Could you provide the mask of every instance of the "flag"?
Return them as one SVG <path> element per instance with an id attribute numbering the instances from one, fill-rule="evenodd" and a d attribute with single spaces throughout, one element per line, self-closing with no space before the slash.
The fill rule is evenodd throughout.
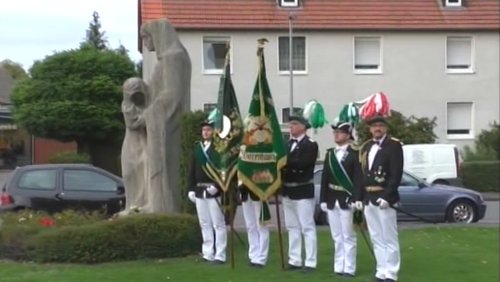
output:
<path id="1" fill-rule="evenodd" d="M 213 141 L 213 145 L 216 153 L 210 164 L 205 167 L 210 177 L 219 184 L 223 191 L 226 193 L 232 183 L 236 184 L 237 165 L 239 150 L 243 134 L 243 126 L 239 108 L 234 88 L 231 80 L 229 48 L 227 48 L 224 71 L 220 79 L 217 107 L 213 114 L 210 118 L 215 121 Z"/>
<path id="2" fill-rule="evenodd" d="M 238 163 L 238 179 L 265 203 L 281 186 L 281 170 L 286 163 L 286 157 L 287 153 L 285 144 L 274 106 L 272 97 L 266 77 L 264 54 L 263 45 L 265 39 L 261 39 L 257 54 L 259 63 L 258 74 L 253 93 L 251 98 L 248 115 L 244 120 L 244 132 L 242 144 L 240 148 L 240 157 Z M 268 205 L 264 205 L 264 210 Z"/>

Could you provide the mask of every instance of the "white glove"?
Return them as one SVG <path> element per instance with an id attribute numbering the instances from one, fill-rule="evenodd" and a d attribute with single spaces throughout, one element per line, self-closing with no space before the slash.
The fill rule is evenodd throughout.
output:
<path id="1" fill-rule="evenodd" d="M 214 195 L 218 193 L 218 189 L 214 186 L 212 185 L 210 186 L 205 190 L 209 193 L 209 194 L 213 196 Z"/>
<path id="2" fill-rule="evenodd" d="M 354 205 L 356 209 L 361 211 L 362 209 L 363 211 L 363 202 L 361 201 L 356 201 L 354 204 Z"/>
<path id="3" fill-rule="evenodd" d="M 188 197 L 191 202 L 195 203 L 196 200 L 195 193 L 194 191 L 189 191 L 188 193 Z"/>
<path id="4" fill-rule="evenodd" d="M 321 203 L 320 204 L 320 208 L 323 212 L 327 212 L 328 208 L 327 207 L 327 203 L 323 202 Z"/>
<path id="5" fill-rule="evenodd" d="M 385 209 L 389 207 L 389 203 L 385 200 L 381 198 L 378 198 L 376 202 L 379 204 L 379 208 L 381 209 Z"/>

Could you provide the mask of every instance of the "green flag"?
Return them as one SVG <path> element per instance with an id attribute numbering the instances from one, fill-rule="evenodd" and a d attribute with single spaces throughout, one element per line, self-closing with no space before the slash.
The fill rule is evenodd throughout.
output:
<path id="1" fill-rule="evenodd" d="M 240 148 L 240 156 L 238 164 L 238 175 L 240 180 L 255 194 L 264 202 L 280 188 L 281 184 L 281 170 L 286 163 L 286 148 L 278 121 L 271 93 L 267 82 L 262 41 L 257 53 L 258 57 L 259 67 L 257 79 L 251 100 L 248 115 L 244 121 L 244 134 L 242 144 Z"/>
<path id="2" fill-rule="evenodd" d="M 237 170 L 237 164 L 240 146 L 243 134 L 242 121 L 238 104 L 231 78 L 230 71 L 230 65 L 229 48 L 226 53 L 226 57 L 224 71 L 220 79 L 217 110 L 214 117 L 215 121 L 215 127 L 213 139 L 213 143 L 217 157 L 213 158 L 211 163 L 207 163 L 206 170 L 212 179 L 217 182 L 225 192 L 229 189 L 231 181 L 235 181 Z"/>

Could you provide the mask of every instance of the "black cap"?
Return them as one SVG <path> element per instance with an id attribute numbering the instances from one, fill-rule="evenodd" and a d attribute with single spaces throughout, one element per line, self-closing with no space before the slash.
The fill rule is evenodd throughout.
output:
<path id="1" fill-rule="evenodd" d="M 214 123 L 208 120 L 204 120 L 200 125 L 200 127 L 208 126 L 213 127 L 214 127 Z"/>
<path id="2" fill-rule="evenodd" d="M 380 122 L 385 124 L 387 125 L 388 123 L 385 117 L 378 115 L 375 116 L 370 118 L 365 122 L 370 126 L 372 125 L 372 124 Z"/>
<path id="3" fill-rule="evenodd" d="M 289 119 L 290 123 L 292 121 L 296 121 L 304 125 L 305 125 L 306 129 L 309 129 L 311 126 L 307 120 L 302 116 L 290 116 Z"/>
<path id="4" fill-rule="evenodd" d="M 347 134 L 351 134 L 353 128 L 351 123 L 347 122 L 339 122 L 336 124 L 332 124 L 331 127 L 334 130 L 338 130 L 343 132 Z"/>

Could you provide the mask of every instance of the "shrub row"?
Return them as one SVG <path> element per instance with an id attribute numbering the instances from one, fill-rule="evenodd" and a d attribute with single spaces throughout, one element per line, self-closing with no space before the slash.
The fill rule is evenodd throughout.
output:
<path id="1" fill-rule="evenodd" d="M 499 192 L 500 188 L 500 161 L 476 161 L 472 162 L 464 162 L 462 168 L 462 176 L 463 182 L 465 187 L 476 190 L 482 192 L 494 191 Z"/>
<path id="2" fill-rule="evenodd" d="M 86 263 L 97 263 L 113 261 L 175 257 L 198 253 L 201 242 L 201 236 L 196 218 L 189 215 L 171 216 L 138 214 L 106 221 L 93 222 L 81 225 L 65 226 L 59 226 L 55 225 L 51 228 L 23 224 L 4 226 L 0 229 L 0 257 L 18 260 L 27 260 L 39 262 Z"/>

